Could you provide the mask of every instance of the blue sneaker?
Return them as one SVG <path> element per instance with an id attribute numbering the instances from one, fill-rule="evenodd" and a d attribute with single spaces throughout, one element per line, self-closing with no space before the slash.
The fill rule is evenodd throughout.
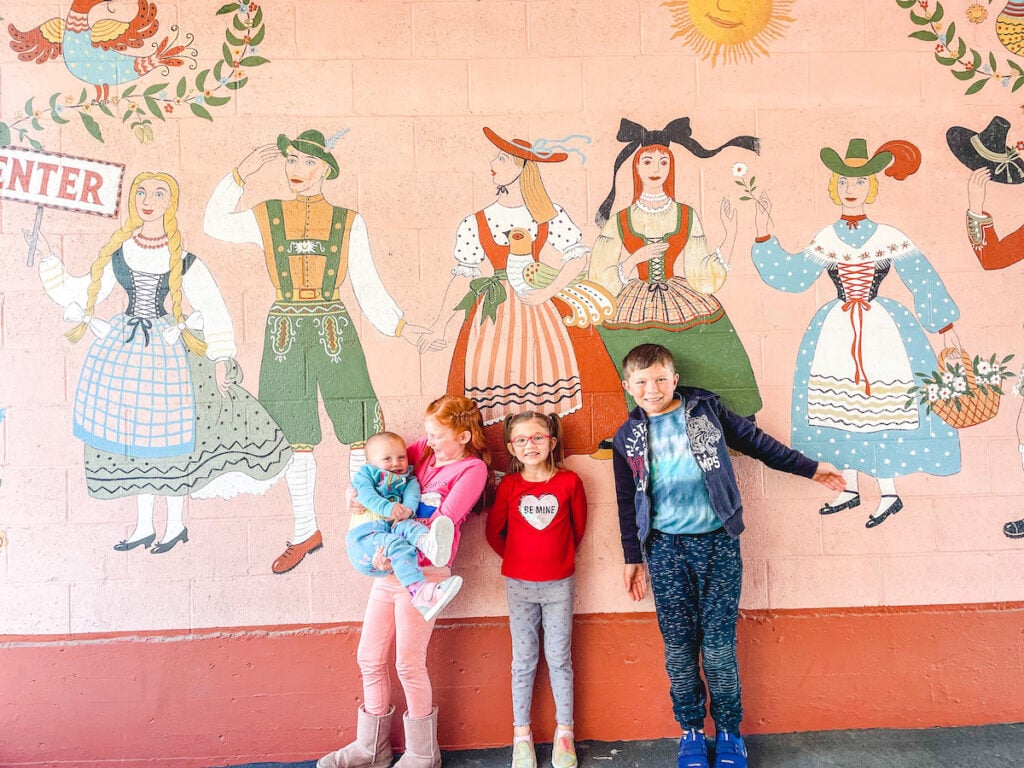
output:
<path id="1" fill-rule="evenodd" d="M 742 738 L 739 734 L 732 734 L 720 730 L 716 735 L 714 768 L 747 768 L 748 764 L 746 747 Z"/>
<path id="2" fill-rule="evenodd" d="M 707 746 L 704 733 L 691 729 L 684 734 L 680 740 L 677 761 L 677 768 L 710 768 L 707 757 Z"/>

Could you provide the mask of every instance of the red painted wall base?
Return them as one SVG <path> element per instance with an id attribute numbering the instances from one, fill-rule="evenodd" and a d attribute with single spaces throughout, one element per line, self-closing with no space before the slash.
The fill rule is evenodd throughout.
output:
<path id="1" fill-rule="evenodd" d="M 361 691 L 355 658 L 358 625 L 138 635 L 128 636 L 0 637 L 0 766 L 178 766 L 182 768 L 260 761 L 296 761 L 314 758 L 352 738 Z M 1024 604 L 744 613 L 739 628 L 746 733 L 761 733 L 879 727 L 910 728 L 1024 721 Z M 578 616 L 574 640 L 577 738 L 608 740 L 657 738 L 679 734 L 669 706 L 660 637 L 652 614 Z M 429 664 L 440 712 L 439 739 L 445 749 L 507 745 L 511 730 L 509 682 L 510 643 L 505 619 L 454 620 L 439 624 L 431 644 Z M 538 741 L 555 722 L 545 672 L 540 672 L 533 715 Z M 395 719 L 395 744 L 401 746 L 400 718 Z"/>

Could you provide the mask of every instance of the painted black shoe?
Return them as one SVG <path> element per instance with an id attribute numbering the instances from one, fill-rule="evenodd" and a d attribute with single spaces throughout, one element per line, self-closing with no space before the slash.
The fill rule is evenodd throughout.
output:
<path id="1" fill-rule="evenodd" d="M 870 514 L 865 526 L 871 528 L 878 526 L 890 516 L 900 511 L 903 507 L 903 503 L 898 495 L 883 494 L 881 498 L 891 498 L 896 499 L 889 506 L 876 516 Z"/>
<path id="2" fill-rule="evenodd" d="M 1024 519 L 1005 523 L 1003 527 L 1003 534 L 1009 538 L 1024 538 Z"/>
<path id="3" fill-rule="evenodd" d="M 845 492 L 854 494 L 851 498 L 844 502 L 837 504 L 825 503 L 819 510 L 819 514 L 824 515 L 830 515 L 848 509 L 854 508 L 860 505 L 860 494 L 854 491 L 845 491 Z"/>
<path id="4" fill-rule="evenodd" d="M 140 539 L 132 541 L 122 540 L 117 544 L 112 548 L 117 551 L 129 551 L 141 545 L 148 549 L 151 546 L 155 539 L 155 533 Z"/>
<path id="5" fill-rule="evenodd" d="M 188 541 L 188 530 L 186 526 L 177 536 L 166 542 L 155 545 L 151 550 L 151 554 L 159 554 L 167 552 L 174 548 L 179 541 L 186 542 Z"/>

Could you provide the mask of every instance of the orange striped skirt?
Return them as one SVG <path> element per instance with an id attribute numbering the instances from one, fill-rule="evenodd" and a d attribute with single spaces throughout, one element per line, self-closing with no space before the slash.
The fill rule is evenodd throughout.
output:
<path id="1" fill-rule="evenodd" d="M 494 322 L 486 318 L 481 325 L 479 305 L 472 316 L 465 361 L 465 395 L 478 402 L 486 425 L 498 422 L 510 414 L 531 410 L 564 416 L 583 407 L 579 368 L 567 328 L 553 302 L 532 306 L 522 303 L 513 291 L 509 291 L 508 299 L 498 306 Z"/>

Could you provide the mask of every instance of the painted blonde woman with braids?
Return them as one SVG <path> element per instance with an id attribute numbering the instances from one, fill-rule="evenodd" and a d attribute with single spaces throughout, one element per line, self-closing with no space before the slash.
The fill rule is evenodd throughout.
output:
<path id="1" fill-rule="evenodd" d="M 76 325 L 65 335 L 75 343 L 91 331 L 96 337 L 87 354 L 74 398 L 74 435 L 84 442 L 88 493 L 95 498 L 109 499 L 136 496 L 138 513 L 135 530 L 113 548 L 123 552 L 142 546 L 160 554 L 189 539 L 183 516 L 184 496 L 229 498 L 239 493 L 262 493 L 282 474 L 291 454 L 287 441 L 264 409 L 241 387 L 231 320 L 215 281 L 201 261 L 183 249 L 176 218 L 179 194 L 176 179 L 163 173 L 142 173 L 133 180 L 128 201 L 129 218 L 101 249 L 87 276 L 71 277 L 58 257 L 48 253 L 40 260 L 40 273 L 46 293 L 65 309 L 65 318 Z M 97 317 L 97 308 L 119 284 L 127 295 L 127 308 L 108 322 Z M 167 519 L 163 536 L 155 545 L 154 510 L 156 496 L 166 497 Z M 185 300 L 194 311 L 185 315 Z"/>

